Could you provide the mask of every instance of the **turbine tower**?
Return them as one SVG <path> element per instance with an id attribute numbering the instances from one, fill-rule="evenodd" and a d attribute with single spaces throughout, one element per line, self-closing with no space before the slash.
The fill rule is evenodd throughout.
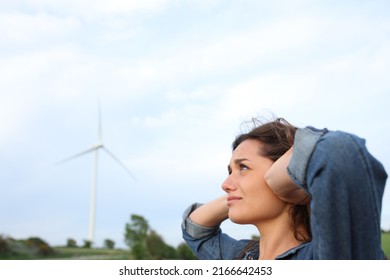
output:
<path id="1" fill-rule="evenodd" d="M 93 245 L 94 239 L 95 226 L 96 208 L 96 195 L 97 189 L 98 161 L 99 149 L 103 150 L 115 161 L 124 168 L 127 173 L 134 179 L 136 179 L 134 175 L 130 171 L 118 158 L 103 145 L 102 136 L 101 111 L 100 107 L 100 103 L 98 103 L 98 139 L 97 143 L 90 148 L 77 154 L 73 156 L 58 162 L 58 165 L 68 161 L 84 155 L 90 153 L 94 153 L 93 174 L 93 179 L 91 195 L 90 206 L 89 229 L 88 239 Z"/>

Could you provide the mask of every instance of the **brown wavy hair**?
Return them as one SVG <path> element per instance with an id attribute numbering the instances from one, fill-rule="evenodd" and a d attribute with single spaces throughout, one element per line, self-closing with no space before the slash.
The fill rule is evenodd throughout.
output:
<path id="1" fill-rule="evenodd" d="M 277 118 L 274 120 L 263 123 L 257 119 L 252 119 L 252 124 L 255 126 L 249 132 L 243 133 L 236 137 L 236 138 L 232 144 L 232 148 L 233 152 L 243 141 L 250 139 L 259 141 L 262 145 L 259 146 L 259 154 L 270 159 L 275 162 L 278 159 L 293 146 L 295 133 L 297 128 L 282 118 Z M 310 212 L 309 205 L 297 205 L 292 206 L 289 213 L 291 222 L 290 225 L 296 239 L 300 241 L 309 241 L 312 237 L 310 226 Z"/>

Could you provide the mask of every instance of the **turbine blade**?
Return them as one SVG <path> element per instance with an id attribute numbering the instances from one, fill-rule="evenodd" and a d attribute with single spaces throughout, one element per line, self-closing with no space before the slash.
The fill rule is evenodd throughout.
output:
<path id="1" fill-rule="evenodd" d="M 136 178 L 132 173 L 118 158 L 111 152 L 105 147 L 102 147 L 113 159 L 127 171 L 131 176 L 135 181 L 136 179 Z"/>
<path id="2" fill-rule="evenodd" d="M 75 155 L 60 161 L 55 164 L 58 165 L 66 162 L 81 156 L 88 153 L 92 152 L 97 149 L 101 147 L 99 146 L 95 146 L 89 149 L 79 153 Z"/>

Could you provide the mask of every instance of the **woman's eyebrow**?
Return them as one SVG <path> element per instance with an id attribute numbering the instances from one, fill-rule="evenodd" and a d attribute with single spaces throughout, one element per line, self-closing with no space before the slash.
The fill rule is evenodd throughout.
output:
<path id="1" fill-rule="evenodd" d="M 245 158 L 237 158 L 239 159 L 235 159 L 234 162 L 235 165 L 239 165 L 241 162 L 246 161 L 250 161 L 249 159 Z M 227 167 L 229 174 L 233 171 L 232 170 L 230 163 Z"/>
<path id="2" fill-rule="evenodd" d="M 249 159 L 245 158 L 237 158 L 239 159 L 235 159 L 234 162 L 236 165 L 237 165 L 244 161 L 249 161 Z"/>

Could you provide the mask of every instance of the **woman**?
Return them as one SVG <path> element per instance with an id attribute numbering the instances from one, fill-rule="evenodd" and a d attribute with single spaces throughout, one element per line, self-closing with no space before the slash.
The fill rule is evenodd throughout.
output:
<path id="1" fill-rule="evenodd" d="M 225 195 L 205 204 L 194 203 L 184 212 L 182 225 L 183 237 L 199 259 L 385 259 L 381 246 L 381 232 L 380 227 L 381 203 L 387 175 L 381 163 L 374 158 L 367 150 L 363 139 L 351 134 L 338 131 L 318 130 L 312 127 L 296 128 L 283 119 L 273 121 L 257 126 L 249 132 L 238 136 L 232 144 L 233 152 L 228 167 L 228 176 L 222 185 Z M 260 242 L 248 240 L 236 240 L 221 232 L 220 224 L 228 218 L 237 224 L 252 224 L 259 230 Z"/>

